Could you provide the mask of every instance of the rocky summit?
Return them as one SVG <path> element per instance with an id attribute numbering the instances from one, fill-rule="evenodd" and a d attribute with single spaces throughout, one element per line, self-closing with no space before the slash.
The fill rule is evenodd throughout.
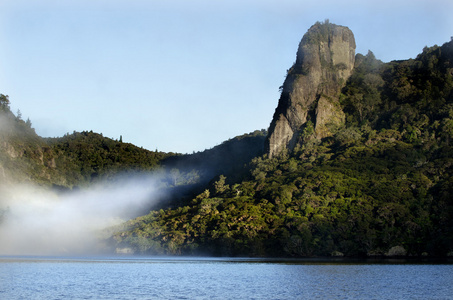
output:
<path id="1" fill-rule="evenodd" d="M 339 97 L 341 89 L 351 74 L 354 67 L 356 45 L 353 33 L 349 28 L 327 22 L 314 24 L 303 37 L 299 45 L 296 62 L 289 70 L 283 85 L 281 96 L 270 126 L 266 144 L 269 157 L 274 156 L 285 149 L 292 150 L 301 140 L 303 130 L 312 131 L 311 136 L 318 139 L 331 135 L 334 130 L 344 123 L 344 114 L 339 103 Z"/>

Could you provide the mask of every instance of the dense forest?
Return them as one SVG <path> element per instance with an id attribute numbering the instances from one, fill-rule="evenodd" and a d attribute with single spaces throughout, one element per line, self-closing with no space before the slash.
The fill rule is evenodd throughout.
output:
<path id="1" fill-rule="evenodd" d="M 162 189 L 166 189 L 168 197 L 159 207 L 116 228 L 114 233 L 107 241 L 113 251 L 127 248 L 137 254 L 300 257 L 315 256 L 453 256 L 453 41 L 440 46 L 427 47 L 414 59 L 384 63 L 378 60 L 371 51 L 366 55 L 356 54 L 354 71 L 340 94 L 341 105 L 346 117 L 343 127 L 335 128 L 334 135 L 320 139 L 315 138 L 313 122 L 308 121 L 293 151 L 284 151 L 270 159 L 264 151 L 265 129 L 233 138 L 211 149 L 188 155 L 150 151 L 88 131 L 71 133 L 59 138 L 42 138 L 36 134 L 29 119 L 24 121 L 19 111 L 16 115 L 10 111 L 8 96 L 0 95 L 0 184 L 7 184 L 9 180 L 35 183 L 52 189 L 67 190 L 84 187 L 101 180 L 114 180 L 120 175 L 160 173 Z"/>
<path id="2" fill-rule="evenodd" d="M 22 121 L 20 110 L 16 115 L 10 111 L 8 96 L 1 94 L 0 119 L 1 123 L 0 136 L 0 167 L 5 178 L 20 182 L 27 181 L 62 189 L 69 189 L 88 185 L 99 179 L 105 180 L 114 177 L 119 174 L 127 174 L 145 172 L 157 169 L 161 164 L 162 160 L 176 154 L 150 151 L 121 141 L 111 139 L 90 131 L 68 133 L 62 138 L 43 138 L 37 135 L 29 119 Z"/>
<path id="3" fill-rule="evenodd" d="M 147 150 L 128 143 L 123 143 L 121 138 L 116 140 L 91 131 L 75 132 L 56 138 L 43 138 L 36 134 L 29 119 L 23 121 L 19 110 L 15 115 L 10 109 L 10 101 L 8 96 L 0 94 L 0 186 L 16 183 L 32 183 L 58 191 L 68 191 L 87 187 L 98 182 L 119 181 L 128 178 L 151 174 L 164 195 L 160 201 L 153 199 L 154 207 L 176 207 L 186 198 L 194 196 L 204 189 L 205 185 L 219 174 L 223 174 L 240 179 L 245 171 L 244 167 L 252 158 L 263 154 L 263 147 L 266 131 L 260 130 L 233 138 L 219 145 L 201 152 L 190 154 L 167 153 Z"/>
<path id="4" fill-rule="evenodd" d="M 146 215 L 129 221 L 110 240 L 114 247 L 128 247 L 140 254 L 171 254 L 184 255 L 203 254 L 229 256 L 380 256 L 384 255 L 415 256 L 444 256 L 453 254 L 453 152 L 451 139 L 453 134 L 453 41 L 440 46 L 427 47 L 414 59 L 382 63 L 370 52 L 365 56 L 358 53 L 354 70 L 341 94 L 341 102 L 347 121 L 333 136 L 319 140 L 315 138 L 312 124 L 308 122 L 300 139 L 301 143 L 291 152 L 286 151 L 270 159 L 265 155 L 257 156 L 250 161 L 241 180 L 220 174 L 207 188 L 178 207 L 153 211 Z"/>

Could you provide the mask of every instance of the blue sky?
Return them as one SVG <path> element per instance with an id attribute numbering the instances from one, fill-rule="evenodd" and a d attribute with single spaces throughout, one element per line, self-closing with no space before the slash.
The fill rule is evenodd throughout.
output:
<path id="1" fill-rule="evenodd" d="M 287 70 L 294 62 L 298 44 L 304 34 L 314 22 L 329 19 L 331 23 L 347 26 L 354 32 L 357 46 L 356 52 L 366 54 L 369 49 L 382 61 L 414 58 L 426 46 L 448 42 L 453 34 L 453 0 L 355 1 L 289 0 L 271 1 L 263 0 L 195 1 L 171 0 L 162 1 L 116 0 L 0 0 L 0 93 L 9 95 L 13 112 L 20 110 L 24 119 L 29 118 L 39 135 L 55 137 L 76 131 L 91 130 L 115 139 L 122 136 L 123 140 L 148 149 L 170 152 L 190 153 L 211 148 L 234 136 L 268 127 L 279 99 L 279 88 L 282 84 Z"/>

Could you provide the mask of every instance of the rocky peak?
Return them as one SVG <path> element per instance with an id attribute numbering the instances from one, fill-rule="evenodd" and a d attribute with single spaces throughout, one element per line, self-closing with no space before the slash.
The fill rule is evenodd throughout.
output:
<path id="1" fill-rule="evenodd" d="M 352 72 L 355 58 L 355 41 L 353 33 L 349 28 L 332 24 L 327 21 L 323 23 L 315 23 L 303 37 L 299 45 L 296 61 L 289 70 L 283 85 L 280 99 L 270 126 L 266 144 L 268 155 L 272 157 L 285 149 L 292 150 L 300 141 L 301 135 L 309 120 L 314 126 L 314 137 L 319 139 L 331 135 L 335 129 L 344 122 L 344 115 L 339 103 L 339 96 L 341 89 Z"/>

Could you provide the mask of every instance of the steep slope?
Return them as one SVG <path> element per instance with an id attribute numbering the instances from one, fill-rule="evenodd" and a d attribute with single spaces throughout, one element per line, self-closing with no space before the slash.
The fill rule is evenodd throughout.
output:
<path id="1" fill-rule="evenodd" d="M 314 24 L 304 36 L 299 45 L 296 62 L 289 70 L 282 88 L 281 97 L 270 126 L 266 147 L 270 158 L 285 149 L 293 150 L 300 141 L 300 136 L 307 122 L 314 124 L 315 137 L 319 139 L 331 135 L 335 129 L 344 123 L 344 114 L 339 104 L 339 94 L 341 89 L 350 75 L 354 66 L 355 52 L 355 41 L 353 33 L 346 27 L 335 25 L 327 22 Z"/>
<path id="2" fill-rule="evenodd" d="M 115 234 L 111 240 L 113 247 L 129 247 L 137 253 L 156 254 L 199 254 L 262 256 L 386 256 L 453 256 L 453 149 L 451 141 L 453 137 L 453 41 L 440 46 L 428 47 L 415 59 L 382 63 L 370 52 L 365 56 L 357 54 L 354 69 L 338 97 L 340 106 L 344 112 L 344 124 L 324 138 L 306 126 L 301 134 L 302 142 L 290 151 L 253 159 L 250 165 L 250 177 L 244 181 L 228 183 L 222 176 L 208 188 L 183 206 L 169 210 L 153 211 L 147 215 L 127 222 L 124 229 Z"/>
<path id="3" fill-rule="evenodd" d="M 163 166 L 169 170 L 176 169 L 183 173 L 196 171 L 199 177 L 199 181 L 205 184 L 213 178 L 222 174 L 227 176 L 233 180 L 241 180 L 247 172 L 244 167 L 253 157 L 261 156 L 264 152 L 264 142 L 267 132 L 264 130 L 256 130 L 254 132 L 235 137 L 226 141 L 221 144 L 210 149 L 188 155 L 181 155 L 169 157 L 162 162 Z"/>
<path id="4" fill-rule="evenodd" d="M 57 139 L 43 139 L 34 132 L 29 121 L 24 121 L 10 112 L 7 98 L 0 94 L 0 182 L 10 179 L 67 187 L 85 184 L 123 172 L 147 172 L 158 167 L 166 168 L 169 175 L 165 184 L 172 187 L 210 181 L 208 185 L 198 186 L 201 192 L 191 197 L 193 190 L 172 193 L 173 204 L 127 222 L 109 240 L 113 249 L 127 247 L 140 254 L 197 254 L 294 257 L 319 255 L 352 256 L 453 256 L 453 41 L 440 46 L 427 47 L 414 59 L 381 63 L 370 51 L 366 56 L 359 54 L 352 60 L 349 56 L 354 47 L 352 33 L 344 27 L 326 23 L 315 24 L 303 38 L 296 63 L 289 71 L 267 141 L 267 154 L 253 158 L 263 152 L 264 132 L 257 132 L 233 139 L 204 152 L 185 156 L 152 152 L 89 132 L 76 133 Z M 355 68 L 336 58 L 336 52 L 353 64 Z M 0 206 L 0 223 L 4 216 Z M 247 168 L 242 165 L 252 158 Z"/>
<path id="5" fill-rule="evenodd" d="M 38 136 L 32 128 L 29 120 L 26 122 L 22 120 L 20 115 L 16 116 L 10 111 L 8 97 L 0 93 L 0 173 L 1 183 L 5 184 L 11 181 L 28 181 L 39 182 L 46 179 L 45 170 L 53 167 L 54 162 L 50 156 L 50 149 L 42 138 Z"/>

